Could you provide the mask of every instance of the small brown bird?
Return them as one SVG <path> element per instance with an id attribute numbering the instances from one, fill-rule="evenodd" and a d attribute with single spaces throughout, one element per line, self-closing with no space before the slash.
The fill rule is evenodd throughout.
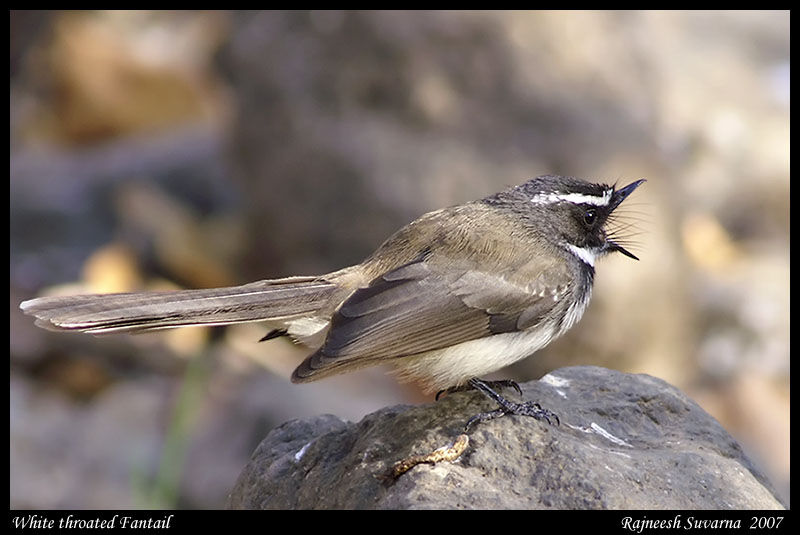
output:
<path id="1" fill-rule="evenodd" d="M 481 420 L 513 412 L 548 419 L 555 415 L 533 403 L 512 403 L 478 378 L 532 354 L 569 329 L 580 319 L 591 297 L 596 258 L 615 250 L 636 259 L 606 227 L 612 212 L 645 180 L 638 180 L 622 188 L 549 174 L 477 201 L 428 213 L 397 231 L 362 263 L 320 276 L 302 276 L 260 281 L 235 287 L 184 291 L 43 297 L 23 302 L 20 309 L 36 317 L 36 324 L 47 329 L 93 333 L 138 332 L 194 325 L 218 325 L 263 321 L 271 330 L 263 339 L 285 335 L 315 350 L 294 372 L 291 381 L 301 383 L 386 362 L 397 369 L 402 380 L 416 380 L 429 391 L 453 390 L 467 385 L 477 388 L 500 404 L 499 410 L 479 416 Z"/>

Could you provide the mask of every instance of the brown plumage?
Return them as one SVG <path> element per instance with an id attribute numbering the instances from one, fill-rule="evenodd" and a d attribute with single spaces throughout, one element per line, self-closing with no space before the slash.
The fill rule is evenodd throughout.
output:
<path id="1" fill-rule="evenodd" d="M 561 177 L 542 177 L 488 198 L 426 214 L 393 234 L 364 263 L 322 276 L 265 280 L 230 288 L 167 292 L 45 297 L 23 302 L 21 310 L 36 317 L 37 324 L 48 329 L 94 333 L 137 332 L 192 325 L 216 325 L 260 321 L 315 350 L 294 372 L 292 381 L 305 382 L 384 362 L 394 364 L 403 379 L 417 380 L 430 390 L 453 387 L 529 355 L 565 331 L 579 319 L 591 295 L 594 257 L 619 246 L 606 239 L 602 220 L 596 230 L 599 245 L 552 240 L 553 225 L 558 223 L 553 207 L 558 200 L 546 179 L 578 180 Z M 609 202 L 614 188 L 578 181 L 578 185 L 596 188 L 583 195 L 590 203 Z"/>

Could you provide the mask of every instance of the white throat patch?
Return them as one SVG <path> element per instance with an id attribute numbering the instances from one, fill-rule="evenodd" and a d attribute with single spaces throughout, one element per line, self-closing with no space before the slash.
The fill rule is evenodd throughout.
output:
<path id="1" fill-rule="evenodd" d="M 566 247 L 586 264 L 594 268 L 595 261 L 601 251 L 597 248 L 579 247 L 575 245 L 571 244 L 567 244 Z"/>

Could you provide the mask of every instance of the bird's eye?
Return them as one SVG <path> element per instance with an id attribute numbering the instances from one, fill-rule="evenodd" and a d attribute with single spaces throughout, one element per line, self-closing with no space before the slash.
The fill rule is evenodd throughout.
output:
<path id="1" fill-rule="evenodd" d="M 586 225 L 590 226 L 594 225 L 597 220 L 597 212 L 595 208 L 590 208 L 585 211 L 584 216 L 584 221 Z"/>

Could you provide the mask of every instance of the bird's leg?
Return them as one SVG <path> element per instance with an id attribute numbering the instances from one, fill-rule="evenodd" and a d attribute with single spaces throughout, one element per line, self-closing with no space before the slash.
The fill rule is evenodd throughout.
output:
<path id="1" fill-rule="evenodd" d="M 474 378 L 469 380 L 468 384 L 496 402 L 500 407 L 492 411 L 478 414 L 469 419 L 465 427 L 466 433 L 474 423 L 486 421 L 503 416 L 507 414 L 514 414 L 533 417 L 540 420 L 545 420 L 552 425 L 551 418 L 555 420 L 557 424 L 561 424 L 558 416 L 550 410 L 542 408 L 539 403 L 529 401 L 521 403 L 511 402 L 492 389 L 491 383 Z"/>
<path id="2" fill-rule="evenodd" d="M 491 389 L 500 388 L 512 388 L 517 391 L 518 394 L 522 395 L 522 392 L 518 384 L 512 380 L 498 380 L 496 381 L 481 381 Z M 436 402 L 440 398 L 443 393 L 448 395 L 457 392 L 465 391 L 477 388 L 470 383 L 454 387 L 453 387 L 438 391 L 435 397 Z"/>

